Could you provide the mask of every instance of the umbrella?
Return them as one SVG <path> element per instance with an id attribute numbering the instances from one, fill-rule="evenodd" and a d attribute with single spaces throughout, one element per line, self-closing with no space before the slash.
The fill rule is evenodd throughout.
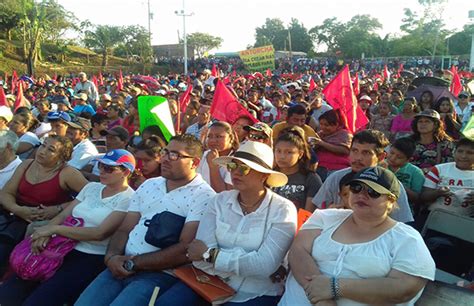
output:
<path id="1" fill-rule="evenodd" d="M 139 76 L 134 76 L 132 77 L 132 81 L 137 82 L 135 83 L 143 84 L 147 85 L 147 87 L 153 90 L 157 90 L 160 88 L 160 84 L 157 81 L 157 80 L 152 77 L 148 76 L 138 75 Z"/>
<path id="2" fill-rule="evenodd" d="M 406 97 L 415 97 L 419 103 L 421 101 L 421 97 L 424 92 L 428 91 L 432 92 L 433 96 L 433 100 L 435 103 L 442 97 L 448 97 L 454 100 L 456 100 L 456 96 L 455 98 L 451 93 L 448 88 L 439 86 L 435 86 L 426 84 L 423 84 L 411 91 L 407 92 Z"/>
<path id="3" fill-rule="evenodd" d="M 416 74 L 414 72 L 405 70 L 401 72 L 400 75 L 405 78 L 409 78 L 413 79 L 416 78 Z"/>
<path id="4" fill-rule="evenodd" d="M 413 80 L 411 84 L 412 85 L 417 87 L 423 84 L 435 86 L 449 87 L 450 85 L 450 81 L 435 77 L 418 77 Z"/>

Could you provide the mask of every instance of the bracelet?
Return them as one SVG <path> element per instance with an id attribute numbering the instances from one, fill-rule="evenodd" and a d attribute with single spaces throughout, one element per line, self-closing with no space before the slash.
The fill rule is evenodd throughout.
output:
<path id="1" fill-rule="evenodd" d="M 335 301 L 336 300 L 340 297 L 341 297 L 341 292 L 338 279 L 334 277 L 332 278 L 331 279 L 331 287 L 332 297 Z"/>
<path id="2" fill-rule="evenodd" d="M 118 256 L 118 254 L 114 254 L 110 256 L 105 260 L 104 264 L 107 265 L 108 263 L 113 257 Z"/>

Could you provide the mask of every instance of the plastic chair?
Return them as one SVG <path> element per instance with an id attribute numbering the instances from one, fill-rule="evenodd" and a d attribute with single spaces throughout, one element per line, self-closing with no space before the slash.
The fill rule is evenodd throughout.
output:
<path id="1" fill-rule="evenodd" d="M 474 243 L 474 218 L 469 217 L 456 214 L 446 210 L 440 209 L 436 209 L 431 211 L 421 233 L 424 238 L 428 229 L 432 230 L 473 243 Z"/>

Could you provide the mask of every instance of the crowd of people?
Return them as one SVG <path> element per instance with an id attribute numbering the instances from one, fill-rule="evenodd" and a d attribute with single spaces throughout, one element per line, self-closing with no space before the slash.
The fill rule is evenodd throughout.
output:
<path id="1" fill-rule="evenodd" d="M 419 234 L 433 208 L 447 210 L 459 215 L 474 217 L 474 140 L 468 137 L 474 106 L 467 86 L 456 96 L 449 94 L 435 98 L 431 91 L 414 98 L 409 92 L 414 89 L 410 79 L 399 75 L 382 79 L 378 73 L 359 75 L 358 105 L 369 122 L 355 131 L 349 129 L 345 114 L 327 99 L 321 91 L 338 71 L 307 71 L 303 74 L 268 75 L 234 74 L 230 66 L 212 75 L 209 66 L 188 76 L 178 75 L 155 76 L 153 86 L 128 75 L 123 76 L 101 75 L 93 82 L 84 72 L 74 76 L 3 81 L 0 111 L 0 242 L 0 305 L 207 305 L 210 301 L 175 273 L 175 269 L 192 266 L 192 271 L 216 276 L 235 292 L 221 302 L 225 305 L 363 305 L 386 304 L 413 305 L 420 297 L 427 282 L 434 280 L 436 267 L 473 282 L 473 246 L 461 240 L 435 233 L 424 238 Z M 18 244 L 26 238 L 31 244 L 31 254 L 39 257 L 58 236 L 74 242 L 73 250 L 63 255 L 63 262 L 46 280 L 30 279 L 12 265 Z M 142 125 L 138 97 L 156 95 L 166 97 L 176 134 L 168 139 L 158 125 Z M 247 112 L 231 122 L 215 120 L 212 111 L 216 86 L 224 78 L 227 89 Z M 298 229 L 299 213 L 305 212 L 312 216 Z M 65 223 L 70 218 L 80 219 L 83 226 L 70 226 Z"/>

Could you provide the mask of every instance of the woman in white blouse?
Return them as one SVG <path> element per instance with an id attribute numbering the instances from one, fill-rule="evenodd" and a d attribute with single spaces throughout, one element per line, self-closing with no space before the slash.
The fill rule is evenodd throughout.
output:
<path id="1" fill-rule="evenodd" d="M 286 289 L 279 305 L 378 305 L 382 304 L 413 305 L 421 295 L 424 287 L 428 280 L 433 280 L 435 272 L 435 264 L 420 234 L 410 226 L 395 221 L 388 216 L 395 207 L 399 192 L 399 183 L 393 173 L 380 167 L 365 168 L 354 176 L 349 184 L 350 190 L 349 200 L 352 210 L 336 209 L 317 210 L 303 226 L 290 250 L 289 257 L 291 272 L 286 283 Z"/>
<path id="2" fill-rule="evenodd" d="M 287 181 L 286 175 L 272 170 L 273 160 L 272 149 L 265 144 L 252 141 L 247 141 L 231 156 L 217 158 L 214 162 L 219 165 L 226 166 L 230 172 L 235 189 L 219 193 L 210 201 L 208 210 L 201 219 L 196 238 L 188 247 L 188 256 L 195 266 L 210 274 L 219 276 L 237 292 L 225 305 L 255 305 L 264 306 L 277 304 L 283 289 L 283 282 L 273 282 L 271 277 L 279 268 L 287 252 L 295 234 L 297 217 L 295 206 L 288 200 L 271 191 L 268 187 L 283 186 Z M 179 283 L 162 295 L 155 305 L 196 305 L 201 298 L 183 283 Z"/>
<path id="3" fill-rule="evenodd" d="M 106 153 L 99 161 L 100 183 L 88 183 L 71 203 L 45 226 L 36 228 L 32 236 L 32 252 L 41 253 L 53 235 L 60 235 L 78 241 L 74 249 L 64 257 L 64 261 L 62 265 L 51 278 L 42 283 L 24 280 L 15 275 L 6 280 L 0 287 L 0 305 L 11 305 L 60 306 L 65 304 L 72 305 L 80 294 L 97 275 L 105 269 L 104 258 L 109 238 L 122 222 L 126 214 L 130 198 L 134 192 L 128 185 L 128 177 L 135 169 L 135 160 L 132 154 L 126 150 L 118 149 Z M 85 221 L 83 227 L 70 227 L 61 225 L 66 218 L 71 215 L 76 218 L 81 218 Z"/>

